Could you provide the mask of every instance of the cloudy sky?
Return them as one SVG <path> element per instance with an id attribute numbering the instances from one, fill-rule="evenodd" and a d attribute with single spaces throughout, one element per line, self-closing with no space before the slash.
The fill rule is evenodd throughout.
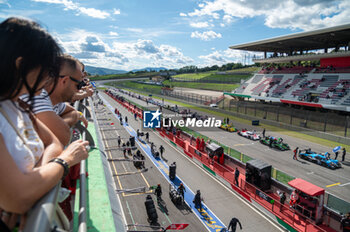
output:
<path id="1" fill-rule="evenodd" d="M 66 52 L 80 59 L 88 65 L 123 70 L 129 70 L 146 67 L 178 68 L 189 65 L 195 65 L 199 67 L 217 65 L 232 62 L 247 62 L 252 53 L 230 50 L 228 46 L 294 33 L 350 23 L 350 0 L 195 0 L 0 0 L 0 20 L 13 16 L 19 16 L 33 19 L 41 23 L 59 42 Z"/>

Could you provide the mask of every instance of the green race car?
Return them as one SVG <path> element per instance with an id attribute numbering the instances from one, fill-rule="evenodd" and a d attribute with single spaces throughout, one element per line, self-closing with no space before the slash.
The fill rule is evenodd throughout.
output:
<path id="1" fill-rule="evenodd" d="M 287 143 L 283 143 L 283 139 L 282 138 L 278 138 L 278 139 L 274 137 L 270 136 L 266 136 L 259 141 L 264 145 L 270 146 L 271 148 L 275 148 L 281 150 L 281 151 L 290 150 L 290 148 L 288 144 Z"/>

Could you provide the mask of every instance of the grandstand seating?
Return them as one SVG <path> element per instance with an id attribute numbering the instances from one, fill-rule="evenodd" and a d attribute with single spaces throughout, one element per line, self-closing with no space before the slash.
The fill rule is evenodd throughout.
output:
<path id="1" fill-rule="evenodd" d="M 238 94 L 247 95 L 259 98 L 268 98 L 269 101 L 272 98 L 289 100 L 296 101 L 300 101 L 330 105 L 350 106 L 350 96 L 348 95 L 350 92 L 350 69 L 342 68 L 340 73 L 331 74 L 315 71 L 315 68 L 309 67 L 303 69 L 299 67 L 295 67 L 291 68 L 278 70 L 278 75 L 276 71 L 272 71 L 268 74 L 263 74 L 260 72 L 248 80 L 233 92 Z M 294 74 L 289 72 L 294 69 Z"/>
<path id="2" fill-rule="evenodd" d="M 277 69 L 276 68 L 273 72 L 273 74 L 285 74 L 302 73 L 308 73 L 314 69 L 313 67 L 305 67 L 299 66 L 295 66 L 293 67 L 285 67 Z"/>
<path id="3" fill-rule="evenodd" d="M 334 68 L 317 68 L 315 71 L 315 73 L 350 73 L 350 67 L 338 67 Z"/>
<path id="4" fill-rule="evenodd" d="M 262 68 L 259 72 L 259 74 L 286 74 L 303 73 L 308 73 L 314 70 L 316 68 L 312 67 L 294 66 L 292 67 L 276 67 L 278 68 L 272 67 Z M 350 70 L 349 71 L 350 73 Z"/>

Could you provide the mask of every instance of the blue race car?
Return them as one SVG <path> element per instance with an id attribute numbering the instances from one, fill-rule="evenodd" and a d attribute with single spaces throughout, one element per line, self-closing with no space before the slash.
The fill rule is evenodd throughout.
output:
<path id="1" fill-rule="evenodd" d="M 309 149 L 299 151 L 299 157 L 303 159 L 308 160 L 322 166 L 329 168 L 333 170 L 337 168 L 341 168 L 341 163 L 337 160 L 330 159 L 329 155 L 331 155 L 327 152 L 324 154 L 322 154 L 311 151 L 310 147 Z"/>

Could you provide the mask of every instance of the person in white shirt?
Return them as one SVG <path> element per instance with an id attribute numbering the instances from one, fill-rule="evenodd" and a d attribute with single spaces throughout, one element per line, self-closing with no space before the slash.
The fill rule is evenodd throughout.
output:
<path id="1" fill-rule="evenodd" d="M 30 99 L 50 82 L 55 82 L 54 78 L 58 76 L 57 58 L 61 54 L 61 50 L 54 39 L 35 22 L 17 18 L 8 18 L 0 24 L 0 49 L 2 57 L 0 61 L 0 155 L 0 207 L 3 211 L 2 220 L 6 223 L 4 219 L 12 213 L 22 214 L 28 211 L 33 205 L 38 200 L 58 183 L 65 175 L 70 167 L 89 157 L 86 148 L 89 142 L 79 140 L 71 144 L 64 150 L 61 144 L 48 128 L 30 112 L 30 108 L 18 99 L 20 95 L 29 94 Z"/>

